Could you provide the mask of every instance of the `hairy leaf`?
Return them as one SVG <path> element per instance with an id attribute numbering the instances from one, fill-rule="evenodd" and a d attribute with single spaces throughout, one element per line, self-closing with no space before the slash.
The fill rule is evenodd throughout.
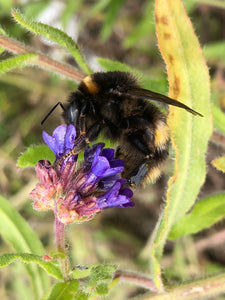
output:
<path id="1" fill-rule="evenodd" d="M 90 69 L 87 65 L 80 51 L 78 46 L 73 40 L 73 39 L 64 32 L 59 29 L 49 26 L 49 25 L 38 22 L 32 21 L 27 19 L 17 10 L 12 10 L 12 14 L 18 23 L 27 29 L 36 34 L 40 34 L 64 47 L 66 50 L 70 52 L 78 64 L 84 71 L 84 72 L 88 74 L 92 72 L 91 71 Z"/>
<path id="2" fill-rule="evenodd" d="M 25 168 L 31 166 L 35 166 L 39 160 L 43 160 L 44 159 L 48 160 L 53 164 L 55 157 L 54 153 L 51 151 L 47 145 L 38 145 L 34 146 L 35 145 L 31 146 L 18 158 L 17 162 L 17 166 L 20 168 Z"/>
<path id="3" fill-rule="evenodd" d="M 6 59 L 0 62 L 0 75 L 18 68 L 22 68 L 30 64 L 32 64 L 32 58 L 33 60 L 36 56 L 37 58 L 37 54 L 24 54 L 22 55 L 17 56 L 7 59 Z"/>
<path id="4" fill-rule="evenodd" d="M 202 230 L 211 226 L 220 220 L 225 217 L 225 192 L 220 194 L 215 194 L 208 197 L 199 201 L 194 207 L 192 211 L 175 224 L 174 225 L 168 237 L 173 240 L 178 238 L 184 235 L 196 233 Z"/>
<path id="5" fill-rule="evenodd" d="M 9 254 L 5 254 L 0 256 L 0 267 L 6 266 L 12 263 L 16 260 L 19 260 L 27 264 L 33 263 L 37 264 L 42 268 L 50 275 L 53 277 L 58 279 L 62 281 L 63 277 L 60 270 L 59 271 L 59 267 L 54 264 L 56 263 L 51 262 L 47 262 L 43 260 L 44 259 L 40 256 L 28 253 L 11 253 Z"/>
<path id="6" fill-rule="evenodd" d="M 15 209 L 12 206 L 6 199 L 0 196 L 0 231 L 1 235 L 12 247 L 12 248 L 18 252 L 27 252 L 34 253 L 40 255 L 44 254 L 44 249 L 40 241 L 33 230 L 31 228 Z M 49 282 L 48 276 L 36 265 L 28 265 L 26 268 L 30 276 L 36 299 L 40 299 L 42 294 L 48 286 Z"/>
<path id="7" fill-rule="evenodd" d="M 73 281 L 62 282 L 56 283 L 52 289 L 51 293 L 47 299 L 50 300 L 65 300 L 79 299 L 73 297 L 75 296 L 79 286 L 79 282 L 77 280 L 73 280 Z"/>
<path id="8" fill-rule="evenodd" d="M 171 1 L 163 0 L 156 0 L 155 13 L 156 25 L 158 41 L 160 50 L 167 67 L 169 83 L 169 96 L 182 102 L 204 115 L 203 118 L 193 115 L 184 110 L 171 106 L 168 118 L 168 124 L 170 128 L 172 144 L 175 151 L 175 166 L 174 173 L 168 183 L 168 189 L 166 202 L 158 223 L 152 236 L 151 265 L 154 280 L 156 285 L 161 291 L 162 288 L 160 261 L 165 243 L 172 225 L 184 216 L 194 203 L 205 178 L 206 171 L 205 160 L 205 153 L 207 149 L 208 140 L 212 131 L 212 119 L 210 109 L 210 89 L 209 76 L 204 57 L 198 41 L 181 0 L 175 0 Z"/>

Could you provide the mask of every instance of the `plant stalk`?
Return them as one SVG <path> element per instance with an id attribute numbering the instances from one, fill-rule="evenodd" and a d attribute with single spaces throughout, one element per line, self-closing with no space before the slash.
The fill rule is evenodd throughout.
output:
<path id="1" fill-rule="evenodd" d="M 62 258 L 60 256 L 59 258 L 59 262 L 63 276 L 65 282 L 66 281 L 70 280 L 69 271 L 69 261 L 68 254 L 66 249 L 65 240 L 65 225 L 59 221 L 57 215 L 55 211 L 55 238 L 56 248 L 58 252 L 60 252 L 66 256 Z"/>
<path id="2" fill-rule="evenodd" d="M 85 76 L 83 73 L 70 66 L 56 61 L 42 54 L 37 53 L 28 47 L 6 36 L 0 35 L 0 47 L 1 47 L 6 50 L 15 54 L 22 55 L 20 54 L 36 53 L 38 57 L 34 60 L 32 60 L 32 65 L 35 65 L 48 70 L 55 72 L 68 78 L 76 82 L 80 82 Z"/>

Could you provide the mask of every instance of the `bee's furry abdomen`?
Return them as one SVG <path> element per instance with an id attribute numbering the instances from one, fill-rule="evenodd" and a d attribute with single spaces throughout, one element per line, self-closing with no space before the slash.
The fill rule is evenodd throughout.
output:
<path id="1" fill-rule="evenodd" d="M 132 185 L 145 185 L 149 183 L 154 183 L 160 175 L 162 171 L 162 165 L 168 156 L 169 138 L 169 129 L 166 123 L 165 117 L 158 111 L 158 115 L 154 109 L 151 117 L 151 107 L 148 107 L 148 118 L 141 120 L 136 119 L 138 124 L 135 128 L 139 126 L 142 129 L 128 129 L 121 138 L 119 146 L 116 153 L 116 157 L 125 161 L 125 169 L 122 176 L 127 179 Z M 141 143 L 140 145 L 136 144 L 135 139 L 136 137 Z M 132 133 L 131 138 L 128 137 Z"/>

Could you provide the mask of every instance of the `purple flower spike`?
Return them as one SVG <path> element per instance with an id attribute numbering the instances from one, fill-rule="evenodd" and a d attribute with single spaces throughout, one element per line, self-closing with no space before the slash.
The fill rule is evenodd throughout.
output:
<path id="1" fill-rule="evenodd" d="M 36 167 L 36 171 L 39 181 L 34 190 L 30 193 L 30 197 L 34 200 L 33 207 L 37 210 L 51 210 L 55 212 L 56 216 L 62 223 L 67 224 L 89 220 L 97 213 L 104 209 L 111 207 L 129 207 L 134 205 L 130 199 L 134 193 L 128 188 L 124 187 L 126 180 L 121 178 L 121 174 L 124 170 L 124 162 L 114 158 L 114 149 L 103 149 L 104 145 L 102 142 L 85 149 L 84 158 L 84 165 L 76 171 L 76 162 L 77 156 L 71 155 L 58 164 L 51 165 L 49 161 L 39 161 Z M 52 136 L 43 131 L 43 138 L 45 142 L 54 153 L 56 157 L 56 161 L 62 159 L 64 155 L 71 151 L 75 147 L 74 142 L 76 135 L 76 131 L 74 125 L 61 125 L 55 129 Z"/>
<path id="2" fill-rule="evenodd" d="M 102 150 L 103 144 L 97 144 L 96 148 L 96 144 L 84 152 L 86 152 L 85 158 L 86 158 L 85 164 L 87 160 L 88 162 L 89 168 L 91 168 L 91 170 L 95 175 L 99 177 L 101 176 L 102 178 L 114 175 L 118 173 L 120 173 L 124 170 L 124 166 L 123 162 L 115 159 L 113 159 L 114 151 L 113 149 L 106 149 Z M 116 167 L 111 167 L 111 163 L 115 166 Z M 92 162 L 92 164 L 90 167 L 90 162 Z M 112 161 L 116 161 L 113 164 Z M 87 154 L 91 154 L 90 156 Z"/>
<path id="3" fill-rule="evenodd" d="M 114 207 L 121 207 L 132 206 L 135 204 L 130 201 L 130 199 L 133 194 L 131 190 L 127 188 L 121 189 L 124 183 L 124 180 L 120 180 L 117 180 L 113 187 L 103 195 L 99 197 L 98 198 L 97 204 L 98 208 L 105 209 L 105 208 Z"/>
<path id="4" fill-rule="evenodd" d="M 114 153 L 115 153 L 114 149 L 108 148 L 104 149 L 103 149 L 101 153 L 102 156 L 104 156 L 110 161 L 114 159 Z"/>
<path id="5" fill-rule="evenodd" d="M 57 127 L 54 131 L 52 136 L 48 135 L 44 130 L 43 133 L 43 139 L 44 141 L 54 153 L 56 157 L 56 160 L 58 160 L 73 149 L 74 147 L 74 142 L 76 135 L 76 131 L 75 127 L 71 124 L 67 126 L 65 125 L 61 125 Z"/>
<path id="6" fill-rule="evenodd" d="M 97 143 L 99 144 L 95 144 L 91 147 L 86 148 L 84 154 L 84 165 L 87 170 L 89 170 L 91 167 L 94 157 L 97 156 L 101 153 L 102 149 L 103 148 L 105 144 L 103 143 Z"/>

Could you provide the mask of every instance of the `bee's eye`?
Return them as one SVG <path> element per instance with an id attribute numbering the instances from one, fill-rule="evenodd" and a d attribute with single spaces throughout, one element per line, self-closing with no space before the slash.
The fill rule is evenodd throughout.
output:
<path id="1" fill-rule="evenodd" d="M 67 111 L 69 123 L 76 125 L 78 118 L 80 114 L 77 106 L 74 102 L 73 105 L 72 103 L 68 109 L 68 113 Z"/>

